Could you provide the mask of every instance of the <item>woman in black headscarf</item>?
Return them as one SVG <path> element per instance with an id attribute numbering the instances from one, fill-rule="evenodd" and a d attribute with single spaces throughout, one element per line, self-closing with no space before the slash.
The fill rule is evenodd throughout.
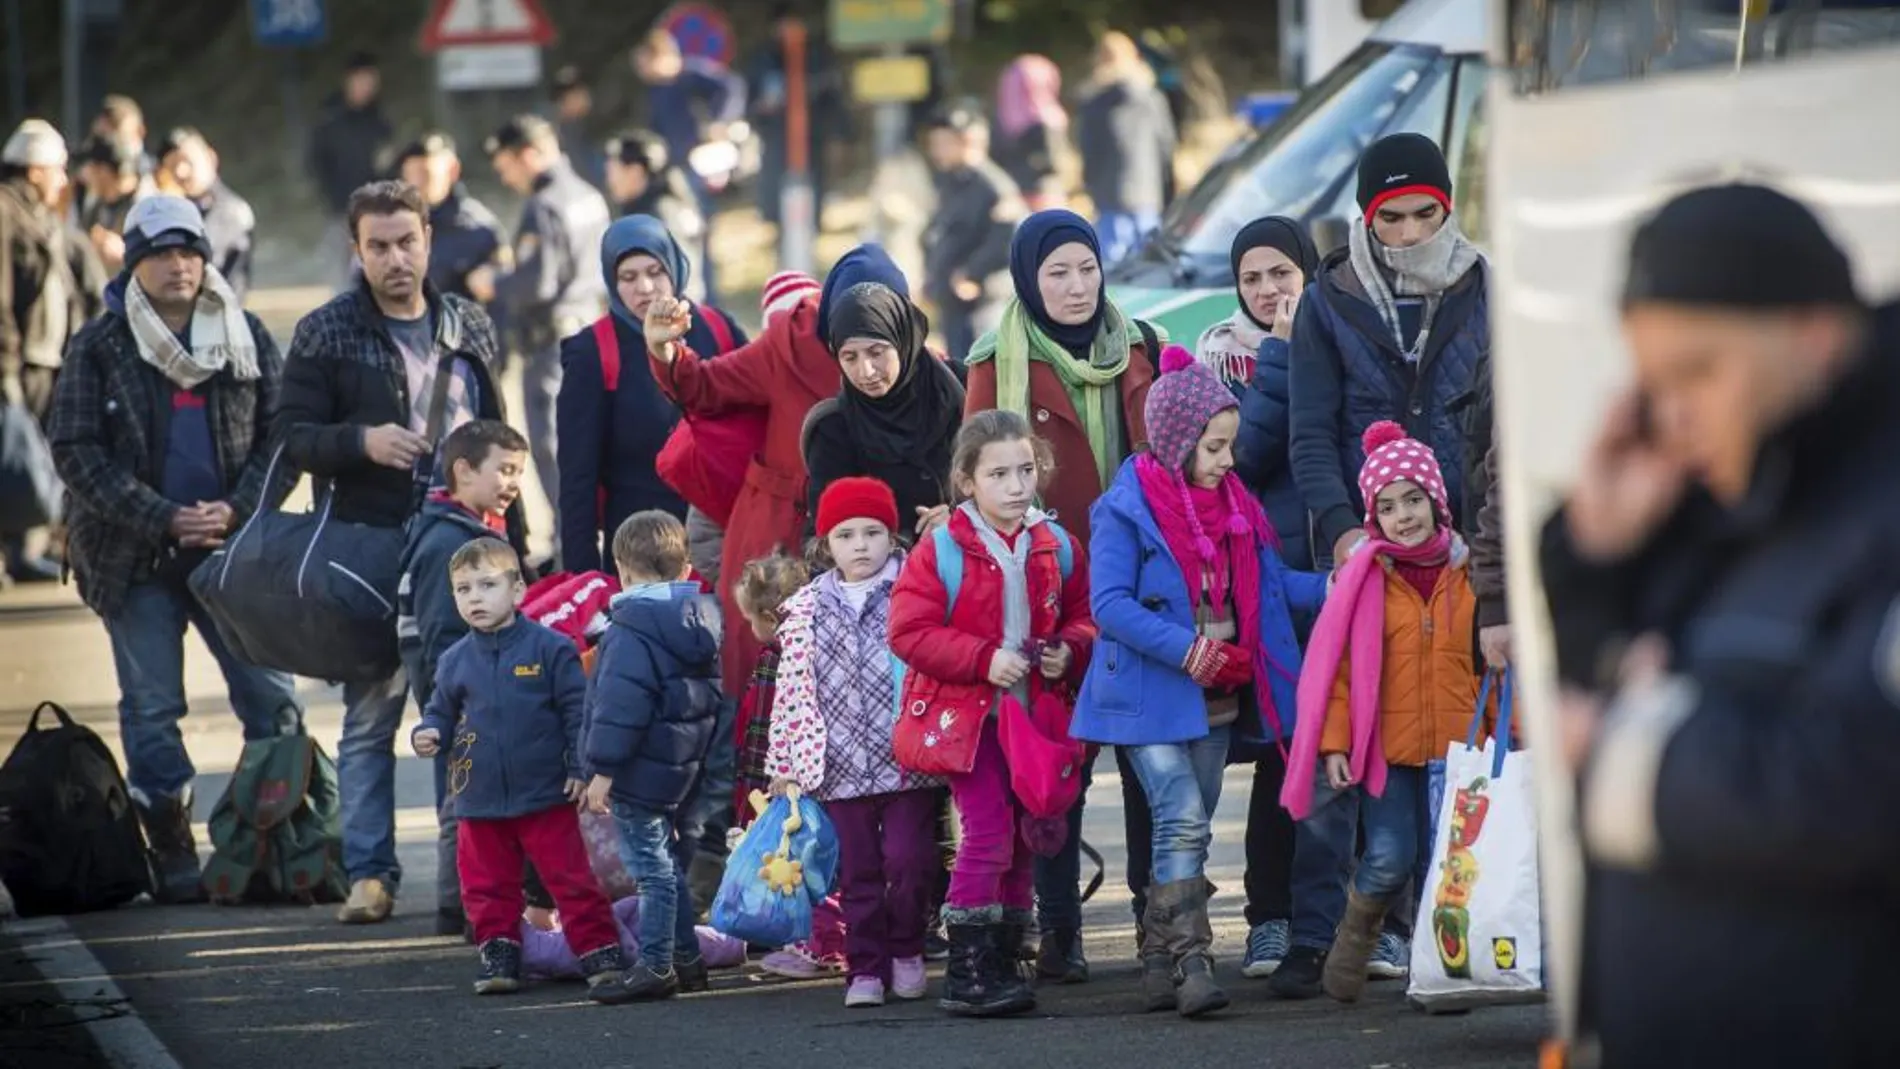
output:
<path id="1" fill-rule="evenodd" d="M 1231 246 L 1230 261 L 1240 308 L 1231 316 L 1208 327 L 1196 345 L 1197 360 L 1213 369 L 1238 397 L 1254 379 L 1258 360 L 1278 363 L 1281 386 L 1285 387 L 1286 347 L 1300 295 L 1319 261 L 1312 239 L 1298 222 L 1283 216 L 1269 216 L 1252 221 L 1240 229 Z"/>
<path id="2" fill-rule="evenodd" d="M 838 361 L 843 382 L 837 397 L 821 402 L 808 414 L 803 433 L 803 452 L 808 472 L 809 516 L 817 516 L 817 501 L 830 483 L 846 476 L 873 476 L 891 487 L 898 501 L 900 518 L 914 520 L 918 534 L 943 516 L 952 500 L 949 473 L 953 440 L 962 417 L 964 393 L 952 371 L 925 347 L 929 321 L 908 299 L 883 282 L 866 281 L 844 290 L 830 307 L 825 328 L 827 345 Z"/>

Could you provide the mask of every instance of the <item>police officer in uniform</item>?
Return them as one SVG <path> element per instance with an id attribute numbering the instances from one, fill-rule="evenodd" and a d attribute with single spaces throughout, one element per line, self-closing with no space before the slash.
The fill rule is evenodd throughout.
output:
<path id="1" fill-rule="evenodd" d="M 420 191 L 430 209 L 431 251 L 428 279 L 439 291 L 473 299 L 468 278 L 483 266 L 505 270 L 512 265 L 512 248 L 506 241 L 497 216 L 467 190 L 462 181 L 462 165 L 453 140 L 445 132 L 432 131 L 410 143 L 401 152 L 397 161 L 400 178 Z"/>
<path id="2" fill-rule="evenodd" d="M 559 354 L 560 340 L 589 326 L 606 308 L 605 282 L 596 262 L 612 214 L 602 194 L 580 177 L 562 155 L 556 130 L 543 118 L 527 114 L 508 121 L 483 146 L 503 184 L 527 199 L 514 242 L 514 266 L 503 274 L 480 268 L 467 279 L 475 299 L 496 304 L 503 310 L 525 353 L 524 400 L 537 477 L 553 508 L 553 489 L 559 485 L 555 451 L 555 405 L 562 375 Z"/>

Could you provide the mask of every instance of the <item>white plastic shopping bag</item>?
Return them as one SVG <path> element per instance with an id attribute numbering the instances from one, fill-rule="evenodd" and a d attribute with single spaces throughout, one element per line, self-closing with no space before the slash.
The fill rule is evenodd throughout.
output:
<path id="1" fill-rule="evenodd" d="M 1542 1000 L 1544 996 L 1536 829 L 1530 758 L 1510 751 L 1511 689 L 1509 674 L 1499 677 L 1499 718 L 1494 736 L 1477 745 L 1494 678 L 1487 673 L 1467 740 L 1449 745 L 1426 886 L 1422 890 L 1411 953 L 1408 1001 L 1428 1013 Z"/>

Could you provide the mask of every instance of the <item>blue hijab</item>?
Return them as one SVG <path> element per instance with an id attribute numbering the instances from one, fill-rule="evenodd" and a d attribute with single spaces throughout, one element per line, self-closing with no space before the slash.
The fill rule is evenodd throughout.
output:
<path id="1" fill-rule="evenodd" d="M 1016 294 L 1036 324 L 1047 337 L 1071 352 L 1085 353 L 1093 343 L 1100 329 L 1108 305 L 1103 282 L 1094 315 L 1085 323 L 1070 325 L 1057 323 L 1049 315 L 1038 284 L 1038 272 L 1044 261 L 1060 246 L 1078 242 L 1087 246 L 1100 261 L 1101 252 L 1099 240 L 1094 228 L 1076 213 L 1061 208 L 1035 212 L 1023 220 L 1013 235 L 1010 250 L 1010 271 Z"/>
<path id="2" fill-rule="evenodd" d="M 821 339 L 829 339 L 832 310 L 839 295 L 862 283 L 878 283 L 908 301 L 910 294 L 905 276 L 882 246 L 873 242 L 855 247 L 843 255 L 826 275 L 822 286 L 818 310 L 818 332 Z"/>
<path id="3" fill-rule="evenodd" d="M 662 222 L 652 215 L 628 215 L 613 223 L 603 235 L 600 256 L 612 315 L 640 336 L 644 334 L 644 323 L 632 313 L 619 296 L 616 279 L 618 265 L 629 255 L 645 254 L 659 261 L 671 277 L 676 295 L 682 293 L 689 281 L 690 268 L 678 244 Z"/>

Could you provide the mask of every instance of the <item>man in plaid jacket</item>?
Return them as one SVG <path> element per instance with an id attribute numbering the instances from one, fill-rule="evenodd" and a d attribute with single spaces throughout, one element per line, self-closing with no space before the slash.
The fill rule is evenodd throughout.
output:
<path id="1" fill-rule="evenodd" d="M 417 188 L 401 182 L 373 182 L 350 197 L 348 223 L 362 269 L 357 284 L 300 320 L 290 344 L 275 425 L 287 462 L 327 484 L 334 520 L 387 528 L 402 527 L 422 503 L 416 492 L 417 463 L 434 464 L 439 443 L 425 438 L 437 374 L 447 360 L 452 368 L 440 429 L 442 436 L 473 418 L 503 419 L 500 390 L 489 373 L 498 349 L 494 324 L 475 302 L 440 293 L 426 283 L 432 243 L 426 202 Z M 410 687 L 400 669 L 388 680 L 344 686 L 345 716 L 338 752 L 344 864 L 352 889 L 337 918 L 347 924 L 379 923 L 391 914 L 402 874 L 395 850 L 395 739 Z M 519 504 L 510 510 L 510 540 L 525 559 L 525 537 Z"/>
<path id="2" fill-rule="evenodd" d="M 106 622 L 122 692 L 120 714 L 131 794 L 154 851 L 161 898 L 185 902 L 200 898 L 198 857 L 190 825 L 192 765 L 177 724 L 187 710 L 183 678 L 185 626 L 193 624 L 219 664 L 247 740 L 267 737 L 300 720 L 292 676 L 250 665 L 228 648 L 185 584 L 187 574 L 257 508 L 274 506 L 285 490 L 284 479 L 267 488 L 269 428 L 283 370 L 276 346 L 262 323 L 243 310 L 214 266 L 200 211 L 180 196 L 153 196 L 135 205 L 126 221 L 124 273 L 107 288 L 107 311 L 73 338 L 54 395 L 49 434 L 56 465 L 69 491 L 68 558 L 85 601 Z"/>

